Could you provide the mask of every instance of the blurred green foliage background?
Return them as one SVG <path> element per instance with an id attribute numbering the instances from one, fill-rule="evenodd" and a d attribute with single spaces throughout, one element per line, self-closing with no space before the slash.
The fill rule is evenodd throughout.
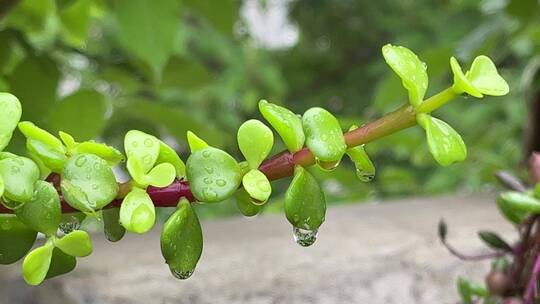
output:
<path id="1" fill-rule="evenodd" d="M 351 0 L 70 0 L 1 0 L 0 5 L 0 89 L 17 95 L 23 104 L 23 119 L 33 121 L 50 131 L 66 130 L 80 140 L 95 138 L 121 148 L 125 131 L 136 128 L 166 139 L 185 159 L 189 153 L 184 134 L 190 129 L 212 144 L 239 156 L 236 140 L 236 129 L 247 118 L 260 118 L 255 105 L 261 97 L 284 105 L 301 114 L 310 106 L 322 106 L 337 114 L 345 128 L 377 118 L 406 102 L 405 91 L 383 61 L 380 50 L 386 42 L 410 47 L 427 63 L 430 80 L 429 96 L 451 84 L 449 58 L 454 54 L 466 67 L 479 53 L 493 57 L 511 87 L 511 94 L 502 98 L 488 98 L 478 101 L 457 100 L 437 114 L 457 129 L 468 145 L 469 156 L 466 162 L 445 168 L 439 168 L 429 154 L 422 130 L 413 128 L 366 146 L 379 171 L 373 183 L 364 184 L 355 179 L 353 166 L 348 162 L 332 173 L 313 170 L 322 181 L 330 203 L 367 201 L 375 198 L 405 195 L 427 195 L 453 191 L 479 191 L 493 184 L 493 171 L 512 167 L 516 172 L 523 157 L 523 131 L 526 126 L 529 101 L 540 90 L 540 3 L 536 0 L 383 0 L 373 1 Z M 220 215 L 235 212 L 233 204 L 224 203 L 219 207 L 202 207 L 209 214 Z M 277 210 L 286 182 L 276 182 L 274 200 L 267 210 Z M 24 154 L 24 142 L 18 133 L 8 150 Z M 284 148 L 280 142 L 274 152 Z"/>

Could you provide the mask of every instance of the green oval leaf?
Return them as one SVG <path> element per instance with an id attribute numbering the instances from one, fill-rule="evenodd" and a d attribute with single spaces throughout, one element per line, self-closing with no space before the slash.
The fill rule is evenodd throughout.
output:
<path id="1" fill-rule="evenodd" d="M 270 182 L 266 176 L 260 170 L 253 169 L 243 176 L 242 183 L 244 188 L 251 197 L 256 201 L 252 202 L 258 204 L 263 204 L 267 201 L 270 196 L 272 191 Z"/>
<path id="2" fill-rule="evenodd" d="M 511 192 L 506 192 L 502 193 L 499 197 L 505 204 L 508 207 L 513 211 L 524 212 L 540 213 L 540 200 L 521 192 L 509 191 Z"/>
<path id="3" fill-rule="evenodd" d="M 29 228 L 13 215 L 4 214 L 0 214 L 0 264 L 10 264 L 15 262 L 24 257 L 32 247 L 36 239 L 37 232 Z"/>
<path id="4" fill-rule="evenodd" d="M 418 124 L 426 131 L 427 140 L 430 152 L 438 163 L 444 166 L 447 166 L 451 164 L 465 160 L 467 155 L 467 151 L 466 146 L 461 137 L 455 130 L 446 123 L 427 114 L 421 113 L 417 115 Z"/>
<path id="5" fill-rule="evenodd" d="M 160 141 L 160 147 L 159 154 L 158 158 L 156 162 L 158 164 L 165 163 L 169 163 L 174 166 L 177 178 L 180 179 L 185 177 L 185 165 L 177 153 L 168 145 L 161 141 Z"/>
<path id="6" fill-rule="evenodd" d="M 454 83 L 452 89 L 458 94 L 466 93 L 472 96 L 479 98 L 483 97 L 482 93 L 475 88 L 475 87 L 465 75 L 462 70 L 461 66 L 455 57 L 451 57 L 450 62 L 451 69 L 454 75 Z"/>
<path id="7" fill-rule="evenodd" d="M 399 77 L 401 78 L 403 86 L 407 89 L 409 96 L 409 101 L 412 106 L 416 107 L 421 104 L 425 95 L 428 85 L 428 76 L 426 70 L 426 66 L 410 49 L 400 46 L 395 46 L 388 44 L 381 49 L 386 62 Z"/>
<path id="8" fill-rule="evenodd" d="M 25 258 L 22 265 L 23 272 L 23 276 L 26 282 L 30 285 L 38 285 L 42 283 L 46 276 L 49 269 L 51 263 L 52 253 L 54 248 L 51 243 L 47 242 L 46 244 L 31 251 Z"/>
<path id="9" fill-rule="evenodd" d="M 529 212 L 525 211 L 524 210 L 520 208 L 516 209 L 514 206 L 515 204 L 511 201 L 513 200 L 505 200 L 500 197 L 496 199 L 497 206 L 500 212 L 506 219 L 515 224 L 521 224 L 529 214 Z"/>
<path id="10" fill-rule="evenodd" d="M 26 146 L 31 153 L 40 158 L 43 163 L 54 172 L 60 173 L 67 159 L 66 153 L 66 149 L 60 140 L 48 132 L 36 126 L 32 122 L 25 121 L 18 124 L 20 130 L 27 139 Z"/>
<path id="11" fill-rule="evenodd" d="M 102 143 L 98 143 L 92 140 L 78 143 L 70 149 L 71 155 L 84 154 L 93 154 L 98 156 L 106 161 L 111 166 L 115 166 L 119 163 L 125 160 L 124 155 L 118 150 L 112 147 Z"/>
<path id="12" fill-rule="evenodd" d="M 21 117 L 22 112 L 21 105 L 18 99 L 13 95 L 8 93 L 0 92 L 0 109 L 3 109 L 0 112 L 0 151 L 4 149 L 9 143 L 11 139 L 13 131 L 14 131 Z"/>
<path id="13" fill-rule="evenodd" d="M 306 145 L 319 161 L 326 162 L 334 162 L 339 161 L 345 152 L 347 147 L 345 141 L 341 128 L 338 121 L 331 113 L 324 109 L 318 107 L 314 107 L 306 111 L 303 116 L 302 119 L 303 126 L 306 137 Z"/>
<path id="14" fill-rule="evenodd" d="M 156 166 L 152 169 L 144 176 L 143 180 L 143 184 L 150 185 L 157 187 L 165 187 L 171 184 L 174 180 L 176 176 L 176 169 L 172 164 L 168 163 L 161 163 Z"/>
<path id="15" fill-rule="evenodd" d="M 55 246 L 60 249 L 65 253 L 72 256 L 79 257 L 84 257 L 89 256 L 92 252 L 92 243 L 89 235 L 86 231 L 80 230 L 76 230 L 72 232 L 55 241 Z"/>
<path id="16" fill-rule="evenodd" d="M 130 130 L 125 136 L 124 143 L 124 147 L 129 160 L 130 158 L 137 159 L 141 166 L 143 173 L 147 173 L 152 169 L 158 158 L 160 149 L 160 145 L 158 139 L 151 135 L 135 130 Z"/>
<path id="17" fill-rule="evenodd" d="M 148 195 L 145 190 L 138 188 L 133 188 L 124 199 L 121 206 L 119 215 L 120 223 L 128 231 L 140 234 L 148 232 L 155 224 L 155 208 L 151 199 Z"/>
<path id="18" fill-rule="evenodd" d="M 80 154 L 70 158 L 66 164 L 61 176 L 61 186 L 64 198 L 69 205 L 78 210 L 92 213 L 110 203 L 117 195 L 119 188 L 112 170 L 109 166 L 106 161 L 95 155 L 91 154 Z"/>
<path id="19" fill-rule="evenodd" d="M 258 120 L 252 119 L 243 123 L 238 130 L 237 139 L 240 150 L 246 159 L 251 169 L 256 169 L 269 154 L 273 145 L 273 133 L 268 127 Z"/>
<path id="20" fill-rule="evenodd" d="M 316 230 L 321 226 L 325 219 L 326 207 L 326 203 L 324 194 L 318 183 L 312 175 L 301 166 L 296 166 L 294 172 L 294 177 L 285 195 L 285 211 L 288 221 L 295 227 L 307 230 Z"/>
<path id="21" fill-rule="evenodd" d="M 478 234 L 481 240 L 485 243 L 490 247 L 496 250 L 502 250 L 506 251 L 511 252 L 513 251 L 512 247 L 497 234 L 493 232 L 489 231 L 479 231 Z"/>
<path id="22" fill-rule="evenodd" d="M 201 227 L 197 216 L 190 203 L 186 199 L 182 199 L 179 203 L 177 209 L 164 224 L 162 229 L 160 241 L 162 254 L 166 262 L 175 276 L 184 279 L 190 276 L 193 272 L 202 253 L 203 243 L 203 237 Z"/>
<path id="23" fill-rule="evenodd" d="M 43 181 L 37 181 L 35 185 L 35 190 L 32 199 L 19 208 L 15 210 L 17 217 L 26 225 L 32 229 L 43 233 L 49 236 L 55 235 L 61 220 L 61 205 L 57 191 L 50 183 Z"/>
<path id="24" fill-rule="evenodd" d="M 0 160 L 0 175 L 4 182 L 4 197 L 9 200 L 23 203 L 31 200 L 34 192 L 34 185 L 40 176 L 39 168 L 33 161 L 27 158 L 17 156 Z"/>
<path id="25" fill-rule="evenodd" d="M 502 96 L 508 94 L 509 90 L 509 87 L 506 81 L 500 76 L 494 63 L 489 57 L 481 55 L 475 58 L 470 69 L 466 74 L 467 79 L 469 79 L 473 86 L 482 94 L 493 96 Z"/>
<path id="26" fill-rule="evenodd" d="M 76 266 L 76 258 L 72 256 L 66 254 L 61 250 L 57 248 L 54 248 L 52 254 L 51 262 L 45 279 L 49 279 L 58 276 L 71 272 Z"/>
<path id="27" fill-rule="evenodd" d="M 241 188 L 236 191 L 235 195 L 237 206 L 240 212 L 245 216 L 251 217 L 259 213 L 262 209 L 263 204 L 255 204 L 249 193 L 243 188 Z"/>
<path id="28" fill-rule="evenodd" d="M 233 195 L 239 186 L 242 178 L 241 170 L 239 165 L 234 158 L 225 152 L 216 148 L 208 147 L 195 152 L 188 158 L 187 165 L 187 175 L 193 194 L 199 201 L 209 203 L 221 201 Z"/>
<path id="29" fill-rule="evenodd" d="M 113 208 L 107 209 L 102 211 L 102 215 L 104 224 L 104 232 L 107 239 L 112 242 L 116 242 L 122 239 L 125 234 L 126 230 L 120 223 L 119 218 L 120 208 Z"/>
<path id="30" fill-rule="evenodd" d="M 188 144 L 192 153 L 210 146 L 205 142 L 205 141 L 200 138 L 194 133 L 190 131 L 187 131 L 187 138 Z"/>
<path id="31" fill-rule="evenodd" d="M 299 151 L 304 146 L 305 138 L 304 131 L 302 125 L 302 120 L 295 114 L 289 110 L 283 107 L 270 103 L 265 100 L 261 100 L 259 103 L 259 109 L 262 115 L 278 133 L 282 139 L 288 150 L 292 153 Z"/>

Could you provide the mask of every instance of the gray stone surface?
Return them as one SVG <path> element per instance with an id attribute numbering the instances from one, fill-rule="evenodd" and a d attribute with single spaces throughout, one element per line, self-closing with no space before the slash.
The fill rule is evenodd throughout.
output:
<path id="1" fill-rule="evenodd" d="M 450 239 L 457 246 L 468 252 L 480 252 L 484 248 L 475 236 L 478 228 L 499 230 L 509 237 L 514 237 L 512 228 L 501 220 L 490 196 L 409 199 L 381 204 L 343 206 L 330 208 L 317 242 L 312 248 L 301 248 L 292 242 L 291 229 L 282 215 L 262 216 L 254 219 L 238 218 L 203 222 L 205 245 L 203 256 L 193 277 L 186 281 L 175 280 L 170 274 L 160 255 L 158 230 L 143 236 L 129 235 L 118 244 L 107 243 L 102 236 L 95 236 L 95 249 L 92 256 L 80 260 L 76 271 L 66 276 L 48 281 L 38 287 L 27 287 L 20 277 L 20 265 L 0 267 L 0 303 L 197 303 L 250 303 L 254 304 L 287 303 L 360 303 L 382 304 L 456 303 L 455 279 L 461 275 L 481 280 L 489 263 L 464 263 L 449 255 L 438 242 L 436 228 L 439 218 L 445 217 L 450 227 Z"/>

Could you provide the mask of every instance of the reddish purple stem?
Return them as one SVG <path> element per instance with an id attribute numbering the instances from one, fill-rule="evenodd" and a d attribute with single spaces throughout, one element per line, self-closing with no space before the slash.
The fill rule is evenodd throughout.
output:
<path id="1" fill-rule="evenodd" d="M 533 268 L 524 296 L 524 304 L 533 304 L 534 302 L 534 298 L 536 293 L 536 289 L 538 278 L 538 276 L 540 272 L 540 253 L 537 253 L 534 264 Z"/>

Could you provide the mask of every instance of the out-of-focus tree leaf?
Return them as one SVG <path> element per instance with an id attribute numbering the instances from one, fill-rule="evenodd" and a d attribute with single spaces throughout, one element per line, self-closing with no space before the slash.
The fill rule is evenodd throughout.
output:
<path id="1" fill-rule="evenodd" d="M 205 84 L 211 79 L 211 75 L 204 65 L 194 59 L 185 59 L 173 56 L 166 66 L 163 72 L 161 86 L 179 89 L 195 89 Z"/>
<path id="2" fill-rule="evenodd" d="M 218 30 L 223 33 L 228 34 L 232 34 L 234 24 L 237 19 L 238 11 L 238 2 L 234 0 L 205 1 L 196 0 L 184 0 L 183 3 L 194 12 L 204 18 Z"/>
<path id="3" fill-rule="evenodd" d="M 59 79 L 59 72 L 55 62 L 49 58 L 45 57 L 38 57 L 30 56 L 20 63 L 16 67 L 12 74 L 8 76 L 8 81 L 11 91 L 9 91 L 20 99 L 23 109 L 22 120 L 29 120 L 39 124 L 43 122 L 50 110 L 56 98 L 56 92 Z"/>
<path id="4" fill-rule="evenodd" d="M 62 25 L 61 32 L 64 40 L 69 44 L 75 47 L 83 47 L 85 43 L 88 32 L 90 21 L 92 4 L 91 0 L 78 0 L 71 3 L 60 11 L 60 18 Z"/>
<path id="5" fill-rule="evenodd" d="M 180 2 L 175 0 L 157 0 L 153 1 L 143 0 L 119 0 L 114 2 L 114 14 L 116 18 L 117 32 L 117 38 L 121 45 L 128 51 L 149 65 L 154 73 L 157 80 L 175 47 L 175 40 L 179 23 Z"/>
<path id="6" fill-rule="evenodd" d="M 129 107 L 122 107 L 121 109 L 126 115 L 136 119 L 143 120 L 166 129 L 167 132 L 175 137 L 180 142 L 186 142 L 186 134 L 189 129 L 197 134 L 211 145 L 218 147 L 223 144 L 225 135 L 220 131 L 201 121 L 195 120 L 186 108 L 182 108 L 143 99 L 129 99 Z"/>
<path id="7" fill-rule="evenodd" d="M 36 47 L 41 48 L 50 46 L 54 40 L 55 36 L 59 29 L 59 24 L 56 12 L 56 5 L 55 0 L 22 0 L 13 10 L 8 16 L 6 21 L 8 25 L 19 29 Z"/>
<path id="8" fill-rule="evenodd" d="M 55 132 L 62 131 L 69 133 L 79 141 L 88 140 L 100 135 L 104 128 L 106 123 L 106 115 L 108 104 L 103 95 L 93 91 L 84 90 L 75 93 L 64 98 L 54 105 L 53 110 L 49 119 L 50 130 Z"/>

